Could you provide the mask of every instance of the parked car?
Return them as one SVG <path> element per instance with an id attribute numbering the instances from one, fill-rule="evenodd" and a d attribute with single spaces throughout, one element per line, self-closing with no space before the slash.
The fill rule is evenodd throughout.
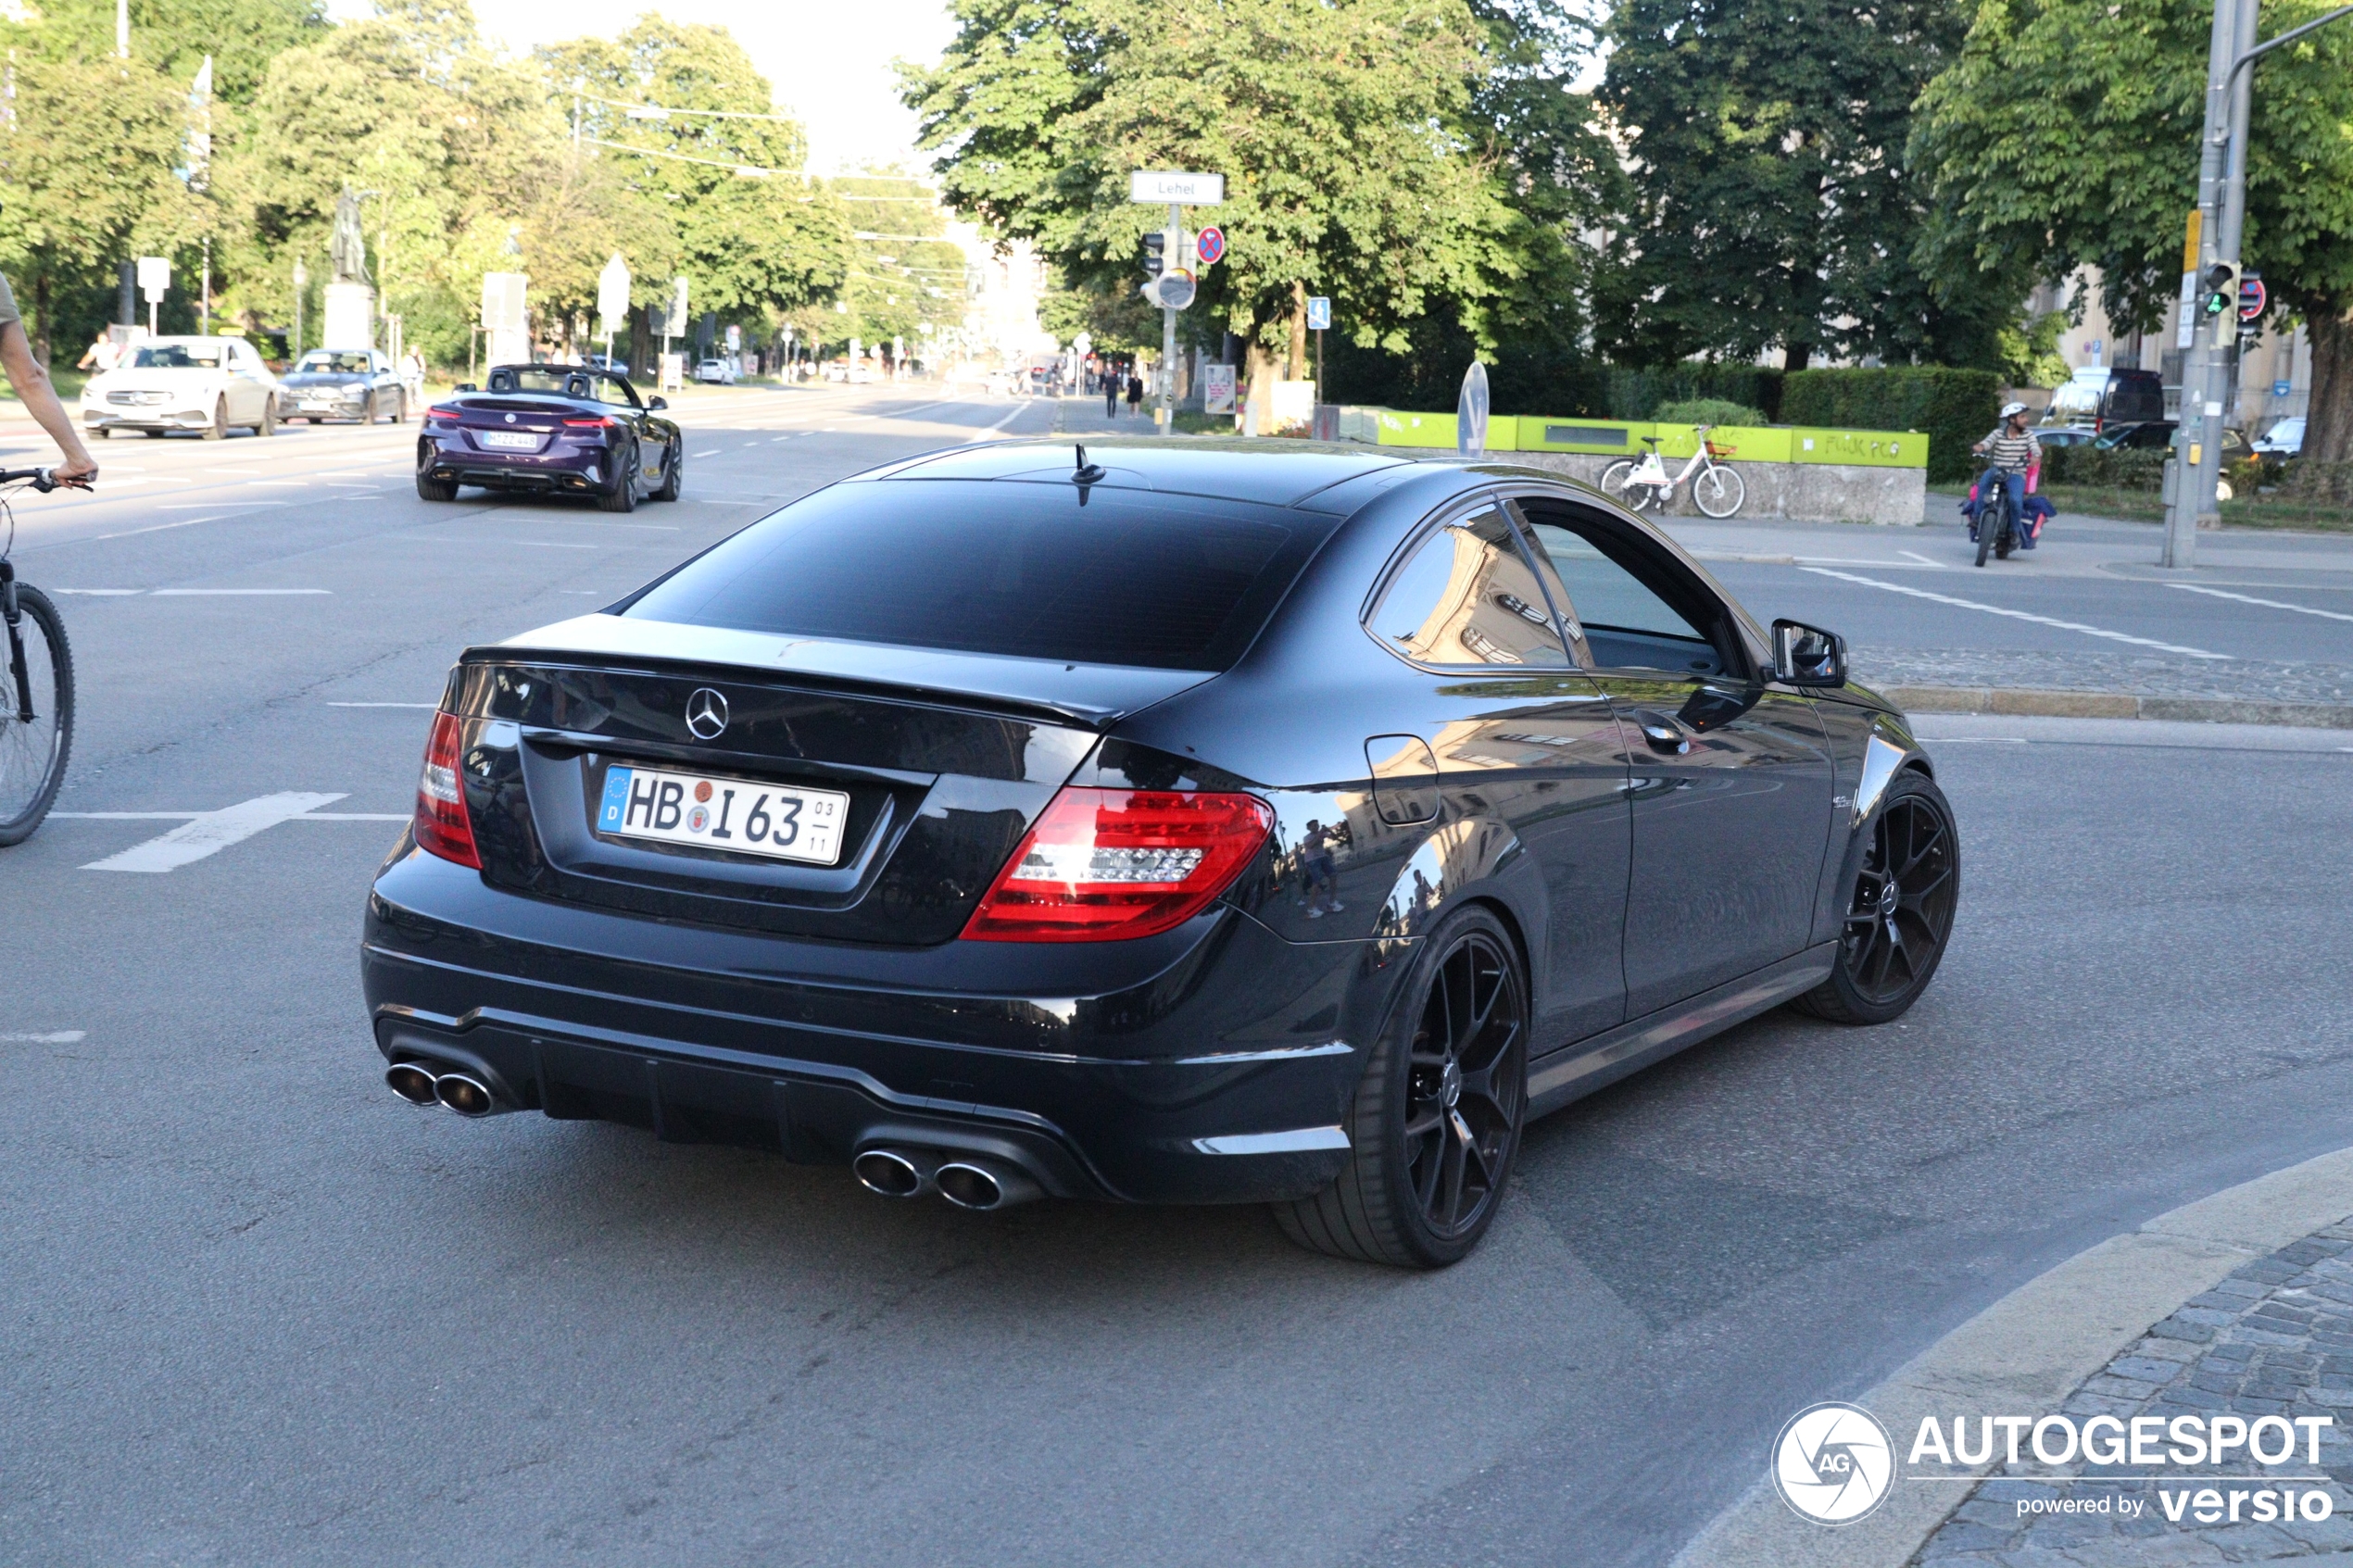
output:
<path id="1" fill-rule="evenodd" d="M 736 383 L 736 377 L 733 367 L 724 358 L 711 358 L 701 360 L 697 366 L 696 379 L 698 383 L 731 385 Z"/>
<path id="2" fill-rule="evenodd" d="M 94 433 L 136 432 L 158 435 L 173 430 L 195 431 L 209 441 L 223 438 L 231 427 L 252 429 L 258 436 L 275 433 L 279 383 L 255 347 L 242 338 L 222 335 L 154 337 L 134 343 L 115 368 L 90 378 L 78 401 L 85 428 Z"/>
<path id="3" fill-rule="evenodd" d="M 2112 428 L 2096 439 L 2095 445 L 2101 449 L 2127 449 L 2135 450 L 2164 449 L 2172 445 L 2178 424 L 2175 420 L 2152 420 Z M 2225 426 L 2223 433 L 2223 454 L 2225 462 L 2246 455 L 2247 449 L 2242 432 Z"/>
<path id="4" fill-rule="evenodd" d="M 629 362 L 616 357 L 610 357 L 600 354 L 591 354 L 585 357 L 585 364 L 590 368 L 610 371 L 613 374 L 625 377 L 630 371 Z"/>
<path id="5" fill-rule="evenodd" d="M 2155 370 L 2088 367 L 2077 370 L 2067 383 L 2056 389 L 2045 420 L 2057 424 L 2087 423 L 2103 433 L 2116 424 L 2163 420 L 2166 415 L 2162 377 Z"/>
<path id="6" fill-rule="evenodd" d="M 589 496 L 604 510 L 629 512 L 641 497 L 673 502 L 681 493 L 685 455 L 681 429 L 660 414 L 668 405 L 660 395 L 644 401 L 626 378 L 584 367 L 516 363 L 490 370 L 486 393 L 464 383 L 452 397 L 426 411 L 418 443 L 416 485 L 420 497 L 431 501 L 453 501 L 463 484 L 512 493 L 567 494 Z"/>
<path id="7" fill-rule="evenodd" d="M 432 723 L 412 827 L 376 877 L 364 917 L 363 988 L 390 1087 L 415 1104 L 631 1123 L 665 1140 L 739 1143 L 850 1170 L 875 1194 L 992 1210 L 1036 1196 L 1176 1203 L 1267 1201 L 1294 1240 L 1344 1257 L 1425 1268 L 1465 1257 L 1503 1203 L 1526 1122 L 1786 1000 L 1849 1023 L 1895 1019 L 1931 984 L 1957 906 L 1958 833 L 1926 752 L 1887 701 L 1848 680 L 1841 639 L 1790 621 L 1760 625 L 1666 532 L 1552 472 L 1351 451 L 1257 452 L 1105 443 L 999 442 L 903 460 L 799 498 L 608 608 L 464 652 Z"/>
<path id="8" fill-rule="evenodd" d="M 379 351 L 313 349 L 306 352 L 283 380 L 280 417 L 315 423 L 330 420 L 351 420 L 372 425 L 388 413 L 394 423 L 406 422 L 407 393 L 388 357 Z"/>
<path id="9" fill-rule="evenodd" d="M 2306 425 L 2306 418 L 2301 415 L 2278 420 L 2263 436 L 2253 443 L 2251 450 L 2257 454 L 2288 456 L 2299 455 Z"/>
<path id="10" fill-rule="evenodd" d="M 2039 426 L 2032 432 L 2043 446 L 2073 446 L 2092 444 L 2099 433 L 2091 427 L 2082 425 Z"/>

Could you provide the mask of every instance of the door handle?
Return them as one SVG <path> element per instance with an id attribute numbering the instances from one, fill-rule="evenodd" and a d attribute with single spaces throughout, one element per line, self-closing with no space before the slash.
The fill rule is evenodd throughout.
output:
<path id="1" fill-rule="evenodd" d="M 1687 754 L 1690 748 L 1688 734 L 1675 720 L 1650 710 L 1635 709 L 1631 714 L 1650 748 L 1655 751 L 1675 755 Z"/>

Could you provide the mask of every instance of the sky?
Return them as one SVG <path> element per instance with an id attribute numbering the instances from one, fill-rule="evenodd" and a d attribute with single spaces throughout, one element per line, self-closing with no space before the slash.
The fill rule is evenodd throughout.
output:
<path id="1" fill-rule="evenodd" d="M 899 105 L 891 62 L 899 56 L 933 64 L 954 30 L 944 0 L 472 0 L 482 31 L 519 54 L 541 44 L 585 34 L 615 36 L 649 10 L 679 21 L 725 25 L 770 81 L 780 102 L 804 120 L 810 135 L 812 170 L 824 175 L 871 161 L 897 161 L 920 171 L 912 116 Z M 369 0 L 331 0 L 330 12 L 338 19 L 371 13 Z"/>

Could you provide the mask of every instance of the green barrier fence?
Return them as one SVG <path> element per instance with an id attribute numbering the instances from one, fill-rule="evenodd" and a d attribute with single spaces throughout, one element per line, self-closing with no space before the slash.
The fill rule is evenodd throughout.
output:
<path id="1" fill-rule="evenodd" d="M 1709 437 L 1727 461 L 1787 462 L 1925 469 L 1930 443 L 1926 433 L 1781 427 L 1715 427 Z M 1490 452 L 1539 451 L 1639 458 L 1646 449 L 1645 437 L 1655 437 L 1662 459 L 1686 460 L 1697 451 L 1696 428 L 1687 425 L 1527 415 L 1491 417 L 1487 445 Z M 1456 417 L 1452 414 L 1419 414 L 1383 409 L 1378 412 L 1378 444 L 1390 446 L 1453 448 L 1456 443 Z"/>

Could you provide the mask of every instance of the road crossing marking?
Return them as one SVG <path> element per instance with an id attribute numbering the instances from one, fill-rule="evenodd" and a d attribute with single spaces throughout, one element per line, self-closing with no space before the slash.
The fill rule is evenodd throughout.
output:
<path id="1" fill-rule="evenodd" d="M 2353 621 L 2353 615 L 2245 595 L 2197 585 L 2180 583 L 2167 583 L 2169 588 L 2201 594 L 2256 606 L 2284 610 L 2343 621 Z"/>
<path id="2" fill-rule="evenodd" d="M 1908 550 L 1899 549 L 1898 553 L 1932 569 L 1941 570 L 1946 569 L 1948 563 L 1938 561 L 1919 553 Z"/>
<path id="3" fill-rule="evenodd" d="M 1825 568 L 1808 566 L 1799 570 L 1906 596 L 2115 641 L 2206 659 L 2231 659 L 2233 656 L 2136 636 L 2073 621 L 2070 621 L 1890 583 Z"/>
<path id="4" fill-rule="evenodd" d="M 145 873 L 166 873 L 212 855 L 281 822 L 310 812 L 346 797 L 344 793 L 282 792 L 250 799 L 217 811 L 195 814 L 165 834 L 105 859 L 83 865 L 84 870 Z"/>
<path id="5" fill-rule="evenodd" d="M 692 453 L 692 458 L 700 458 L 721 455 L 723 449 L 714 448 Z"/>
<path id="6" fill-rule="evenodd" d="M 321 588 L 163 588 L 152 590 L 152 596 L 330 596 L 333 591 Z"/>
<path id="7" fill-rule="evenodd" d="M 49 1032 L 0 1032 L 0 1043 L 16 1044 L 69 1044 L 78 1043 L 86 1037 L 86 1032 L 79 1029 Z"/>

